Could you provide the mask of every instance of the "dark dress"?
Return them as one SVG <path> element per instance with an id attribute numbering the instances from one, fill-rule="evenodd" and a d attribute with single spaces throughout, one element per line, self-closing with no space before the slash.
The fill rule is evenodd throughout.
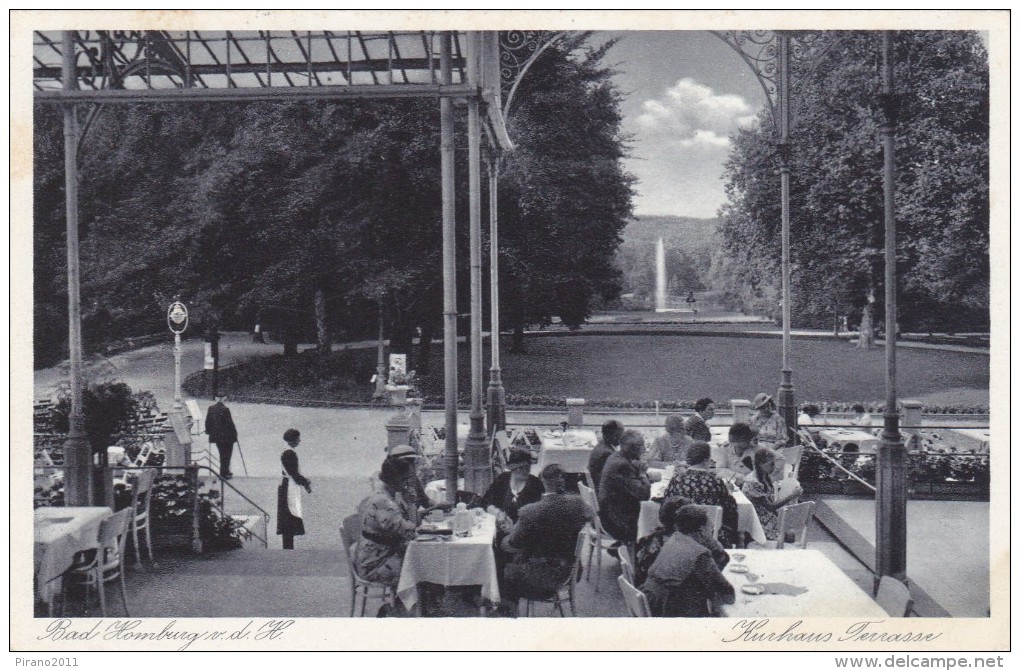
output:
<path id="1" fill-rule="evenodd" d="M 541 480 L 530 474 L 524 487 L 515 497 L 510 486 L 511 474 L 508 470 L 496 477 L 481 499 L 481 505 L 484 509 L 491 505 L 501 510 L 515 523 L 518 519 L 518 510 L 524 506 L 539 501 L 545 491 Z"/>
<path id="2" fill-rule="evenodd" d="M 685 431 L 692 440 L 708 442 L 712 442 L 712 435 L 710 429 L 704 419 L 698 414 L 694 414 L 687 418 L 684 424 Z"/>
<path id="3" fill-rule="evenodd" d="M 300 474 L 298 458 L 296 451 L 288 446 L 281 455 L 281 463 L 283 467 L 282 480 L 278 490 L 277 523 L 276 533 L 286 537 L 291 536 L 304 535 L 305 531 L 302 517 L 292 515 L 288 501 L 289 488 L 293 486 L 305 487 L 310 483 L 304 476 Z"/>
<path id="4" fill-rule="evenodd" d="M 727 547 L 731 547 L 737 543 L 738 537 L 737 531 L 738 517 L 737 504 L 724 483 L 712 473 L 699 469 L 688 469 L 674 475 L 666 489 L 664 498 L 681 497 L 695 504 L 704 505 L 719 506 L 723 509 L 722 526 L 718 535 L 720 542 Z"/>

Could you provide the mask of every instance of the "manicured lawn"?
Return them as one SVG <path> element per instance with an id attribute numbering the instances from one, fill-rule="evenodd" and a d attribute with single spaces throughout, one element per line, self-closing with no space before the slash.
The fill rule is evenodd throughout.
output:
<path id="1" fill-rule="evenodd" d="M 682 335 L 596 335 L 527 338 L 527 354 L 509 354 L 505 344 L 500 356 L 504 383 L 508 393 L 593 399 L 658 400 L 692 400 L 705 395 L 720 400 L 753 397 L 759 390 L 774 394 L 780 380 L 781 340 Z M 860 350 L 845 342 L 793 340 L 790 357 L 797 400 L 881 402 L 884 397 L 885 366 L 883 349 Z M 988 404 L 989 359 L 986 355 L 900 347 L 897 351 L 898 397 L 938 403 Z M 425 394 L 438 399 L 442 397 L 442 348 L 434 347 L 433 372 L 422 381 Z M 459 344 L 461 396 L 469 392 L 470 366 L 465 343 Z M 486 346 L 483 369 L 486 386 L 490 359 Z"/>

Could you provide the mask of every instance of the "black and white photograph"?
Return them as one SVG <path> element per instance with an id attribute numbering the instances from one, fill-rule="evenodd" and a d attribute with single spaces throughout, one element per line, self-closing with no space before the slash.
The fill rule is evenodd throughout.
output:
<path id="1" fill-rule="evenodd" d="M 956 651 L 974 668 L 1009 650 L 1009 11 L 201 11 L 12 11 L 11 16 L 11 653 L 354 650 L 827 651 L 812 664 L 907 666 L 895 654 Z"/>

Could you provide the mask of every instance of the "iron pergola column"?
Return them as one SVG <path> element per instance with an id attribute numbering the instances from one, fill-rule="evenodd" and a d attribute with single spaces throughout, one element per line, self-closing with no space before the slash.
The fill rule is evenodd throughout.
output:
<path id="1" fill-rule="evenodd" d="M 782 324 L 782 358 L 781 381 L 777 394 L 778 411 L 787 427 L 796 428 L 797 416 L 790 358 L 791 330 L 790 243 L 790 146 L 789 140 L 790 124 L 789 104 L 790 90 L 790 64 L 789 60 L 790 38 L 784 31 L 777 34 L 778 54 L 779 142 L 777 148 L 780 168 L 781 186 L 781 248 Z"/>
<path id="2" fill-rule="evenodd" d="M 65 186 L 69 337 L 70 385 L 71 404 L 68 436 L 64 444 L 65 506 L 88 506 L 93 504 L 93 486 L 91 474 L 91 450 L 84 431 L 83 398 L 84 382 L 81 325 L 78 211 L 78 170 L 77 155 L 80 136 L 76 103 L 66 103 L 63 111 L 65 151 Z M 75 69 L 74 31 L 62 31 L 62 78 L 65 92 L 78 89 Z"/>
<path id="3" fill-rule="evenodd" d="M 487 392 L 487 408 L 488 430 L 490 435 L 506 428 L 506 400 L 505 391 L 501 378 L 500 355 L 499 272 L 498 225 L 498 187 L 499 171 L 498 160 L 493 151 L 487 157 L 487 166 L 489 193 L 490 248 L 489 257 L 490 283 L 490 336 L 491 358 L 490 377 Z"/>
<path id="4" fill-rule="evenodd" d="M 878 447 L 876 481 L 876 586 L 878 578 L 887 574 L 902 581 L 906 576 L 906 539 L 907 529 L 906 506 L 906 488 L 907 454 L 899 432 L 899 415 L 897 407 L 896 380 L 897 297 L 896 290 L 896 228 L 894 204 L 895 188 L 895 143 L 897 106 L 894 91 L 893 68 L 893 37 L 891 31 L 882 31 L 882 117 L 879 129 L 883 144 L 883 177 L 885 248 L 885 332 L 886 394 L 884 416 L 884 427 Z"/>
<path id="5" fill-rule="evenodd" d="M 482 310 L 481 259 L 481 217 L 480 148 L 481 130 L 478 97 L 473 95 L 467 100 L 468 120 L 470 288 L 471 326 L 470 336 L 471 386 L 470 428 L 465 444 L 465 490 L 481 494 L 486 490 L 491 481 L 491 470 L 488 446 L 484 424 L 485 416 L 482 407 L 482 365 L 483 357 L 481 332 Z M 468 57 L 467 71 L 469 84 L 477 85 L 478 33 L 472 32 L 467 35 Z"/>
<path id="6" fill-rule="evenodd" d="M 447 501 L 455 504 L 458 485 L 457 403 L 458 399 L 457 376 L 457 329 L 455 195 L 454 156 L 454 135 L 452 101 L 446 97 L 440 99 L 440 122 L 442 195 L 444 352 L 445 466 Z M 440 68 L 441 84 L 448 85 L 452 84 L 451 53 L 451 33 L 445 30 L 440 37 Z"/>

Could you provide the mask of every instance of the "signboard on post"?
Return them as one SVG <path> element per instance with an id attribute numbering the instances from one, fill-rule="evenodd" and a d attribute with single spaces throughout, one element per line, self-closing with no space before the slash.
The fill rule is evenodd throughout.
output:
<path id="1" fill-rule="evenodd" d="M 171 331 L 176 334 L 181 334 L 188 328 L 188 312 L 186 306 L 178 300 L 170 305 L 167 315 L 167 322 Z"/>
<path id="2" fill-rule="evenodd" d="M 389 378 L 392 382 L 395 374 L 399 373 L 402 374 L 406 373 L 406 363 L 407 355 L 402 353 L 398 354 L 389 354 Z"/>

